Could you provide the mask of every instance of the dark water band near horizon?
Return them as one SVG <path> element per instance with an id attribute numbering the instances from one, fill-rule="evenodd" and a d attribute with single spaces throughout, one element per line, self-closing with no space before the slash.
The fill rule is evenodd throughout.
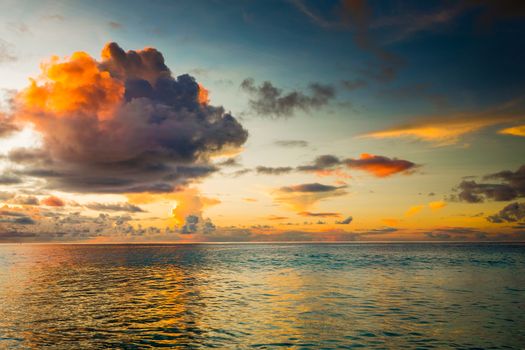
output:
<path id="1" fill-rule="evenodd" d="M 347 349 L 356 348 L 391 349 L 525 349 L 525 244 L 416 244 L 226 244 L 204 245 L 66 245 L 0 244 L 0 349 L 103 349 L 107 348 L 136 349 L 163 347 L 185 349 L 211 348 L 228 349 Z"/>

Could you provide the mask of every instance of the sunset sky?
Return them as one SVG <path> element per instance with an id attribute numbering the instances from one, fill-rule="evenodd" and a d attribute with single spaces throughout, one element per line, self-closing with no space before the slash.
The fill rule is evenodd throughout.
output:
<path id="1" fill-rule="evenodd" d="M 35 1 L 0 1 L 0 242 L 80 242 L 369 241 L 524 241 L 525 233 L 525 5 L 519 1 L 304 1 Z"/>

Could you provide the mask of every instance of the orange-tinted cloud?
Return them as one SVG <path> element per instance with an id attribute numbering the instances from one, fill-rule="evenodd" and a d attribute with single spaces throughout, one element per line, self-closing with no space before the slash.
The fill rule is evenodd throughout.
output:
<path id="1" fill-rule="evenodd" d="M 184 223 L 187 216 L 192 215 L 202 217 L 203 210 L 211 206 L 221 203 L 219 199 L 204 196 L 195 188 L 188 188 L 178 192 L 166 193 L 136 193 L 126 194 L 127 197 L 130 204 L 140 205 L 141 204 L 147 204 L 164 201 L 171 202 L 174 207 L 172 210 L 172 214 L 178 224 Z"/>
<path id="2" fill-rule="evenodd" d="M 63 59 L 54 57 L 41 65 L 42 73 L 15 97 L 14 116 L 15 122 L 33 124 L 42 137 L 42 147 L 30 151 L 43 155 L 30 161 L 25 156 L 21 175 L 43 178 L 49 188 L 75 192 L 129 193 L 134 192 L 172 192 L 175 188 L 184 187 L 196 179 L 207 176 L 219 169 L 210 162 L 211 156 L 239 150 L 249 134 L 236 119 L 222 107 L 209 105 L 207 90 L 196 82 L 192 76 L 185 73 L 173 78 L 161 52 L 153 48 L 125 51 L 115 43 L 108 43 L 102 51 L 100 61 L 83 52 L 77 52 Z"/>
<path id="3" fill-rule="evenodd" d="M 412 206 L 405 212 L 405 216 L 409 217 L 418 214 L 424 207 L 424 205 L 414 205 L 416 206 Z"/>
<path id="4" fill-rule="evenodd" d="M 417 166 L 416 164 L 409 161 L 395 158 L 389 158 L 387 157 L 363 153 L 359 159 L 348 159 L 344 161 L 348 167 L 366 171 L 378 177 L 387 177 L 399 173 L 411 173 Z"/>
<path id="5" fill-rule="evenodd" d="M 30 80 L 30 85 L 17 98 L 24 111 L 21 115 L 35 124 L 38 130 L 45 130 L 45 122 L 47 118 L 42 118 L 40 114 L 56 118 L 63 118 L 75 114 L 90 116 L 103 120 L 111 117 L 115 109 L 122 101 L 125 90 L 124 83 L 112 77 L 109 72 L 100 70 L 98 62 L 86 53 L 82 52 L 76 52 L 65 61 L 56 56 L 41 65 L 42 73 L 39 78 Z"/>
<path id="6" fill-rule="evenodd" d="M 288 217 L 282 216 L 271 215 L 265 218 L 268 220 L 273 221 L 277 221 L 284 220 L 288 219 Z"/>
<path id="7" fill-rule="evenodd" d="M 381 130 L 370 132 L 363 135 L 363 137 L 382 138 L 402 138 L 406 137 L 434 143 L 436 146 L 444 146 L 454 144 L 458 142 L 460 137 L 487 127 L 522 120 L 524 119 L 523 110 L 523 99 L 519 98 L 482 112 L 471 112 L 448 115 L 444 115 L 429 117 L 420 117 L 409 123 Z"/>
<path id="8" fill-rule="evenodd" d="M 428 204 L 429 208 L 433 210 L 434 211 L 444 208 L 447 204 L 446 202 L 442 201 L 434 201 L 429 203 Z"/>
<path id="9" fill-rule="evenodd" d="M 205 89 L 203 85 L 199 83 L 198 86 L 198 102 L 203 105 L 205 105 L 209 103 L 209 91 L 206 89 Z"/>
<path id="10" fill-rule="evenodd" d="M 332 212 L 314 212 L 302 211 L 304 212 L 300 212 L 297 214 L 301 216 L 314 217 L 340 217 L 341 215 L 340 213 Z"/>
<path id="11" fill-rule="evenodd" d="M 40 203 L 47 206 L 61 207 L 65 206 L 65 202 L 61 199 L 55 196 L 50 196 L 40 201 Z"/>
<path id="12" fill-rule="evenodd" d="M 353 177 L 349 174 L 340 169 L 321 169 L 323 170 L 319 170 L 315 171 L 315 174 L 320 177 L 335 177 L 341 179 L 349 179 Z"/>
<path id="13" fill-rule="evenodd" d="M 378 177 L 386 177 L 398 173 L 403 173 L 407 174 L 412 173 L 414 169 L 418 166 L 412 162 L 405 160 L 394 158 L 389 158 L 384 156 L 362 153 L 359 159 L 354 159 L 350 158 L 342 159 L 334 155 L 327 154 L 316 157 L 310 164 L 303 165 L 296 167 L 296 171 L 307 172 L 313 172 L 319 176 L 335 176 L 342 180 L 352 177 L 340 168 L 346 165 L 348 168 L 362 170 L 369 172 Z"/>
<path id="14" fill-rule="evenodd" d="M 525 125 L 518 125 L 520 126 L 516 126 L 503 129 L 498 132 L 501 134 L 503 134 L 517 136 L 525 137 Z"/>
<path id="15" fill-rule="evenodd" d="M 400 224 L 400 220 L 395 218 L 383 218 L 381 221 L 387 225 L 390 226 L 398 226 Z"/>

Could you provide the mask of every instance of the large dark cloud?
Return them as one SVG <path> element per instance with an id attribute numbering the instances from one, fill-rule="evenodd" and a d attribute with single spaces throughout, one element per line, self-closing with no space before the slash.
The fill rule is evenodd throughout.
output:
<path id="1" fill-rule="evenodd" d="M 248 134 L 239 122 L 222 108 L 207 104 L 207 92 L 187 73 L 175 78 L 165 63 L 162 54 L 154 48 L 125 52 L 114 42 L 104 48 L 100 62 L 84 54 L 76 53 L 66 61 L 53 62 L 52 66 L 44 66 L 45 81 L 39 81 L 18 95 L 16 113 L 19 119 L 33 124 L 43 137 L 43 146 L 38 149 L 22 149 L 13 151 L 8 157 L 20 165 L 19 174 L 44 178 L 48 188 L 79 192 L 168 192 L 199 178 L 207 176 L 218 169 L 208 163 L 211 155 L 238 148 L 246 141 Z M 65 87 L 52 79 L 59 71 L 66 83 L 75 82 Z M 67 93 L 65 102 L 61 102 L 59 93 Z"/>
<path id="2" fill-rule="evenodd" d="M 474 180 L 463 180 L 459 185 L 457 189 L 459 191 L 457 195 L 453 196 L 454 199 L 471 203 L 479 203 L 486 200 L 503 201 L 509 201 L 517 198 L 521 198 L 525 196 L 525 165 L 523 165 L 515 171 L 510 171 L 508 170 L 484 176 L 483 180 L 494 180 L 499 182 L 484 183 L 480 183 Z"/>
<path id="3" fill-rule="evenodd" d="M 268 81 L 263 82 L 261 85 L 257 86 L 252 78 L 247 78 L 241 84 L 241 88 L 250 95 L 249 104 L 252 110 L 257 114 L 262 116 L 279 117 L 291 117 L 298 109 L 307 112 L 327 105 L 329 101 L 335 97 L 335 90 L 332 86 L 313 83 L 308 86 L 310 93 L 309 95 L 299 91 L 293 91 L 285 93 Z"/>
<path id="4" fill-rule="evenodd" d="M 487 217 L 487 221 L 494 223 L 513 223 L 523 221 L 525 221 L 525 202 L 520 203 L 516 202 L 510 204 L 506 206 L 497 213 L 493 215 Z"/>

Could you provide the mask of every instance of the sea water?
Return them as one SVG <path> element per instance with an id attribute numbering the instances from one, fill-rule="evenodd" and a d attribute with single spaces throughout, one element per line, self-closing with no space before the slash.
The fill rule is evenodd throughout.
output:
<path id="1" fill-rule="evenodd" d="M 164 347 L 184 349 L 212 348 L 233 349 L 349 349 L 353 348 L 382 349 L 478 349 L 525 349 L 525 245 L 519 244 L 286 244 L 96 245 L 0 244 L 0 349 L 99 349 L 110 348 L 133 349 Z"/>

